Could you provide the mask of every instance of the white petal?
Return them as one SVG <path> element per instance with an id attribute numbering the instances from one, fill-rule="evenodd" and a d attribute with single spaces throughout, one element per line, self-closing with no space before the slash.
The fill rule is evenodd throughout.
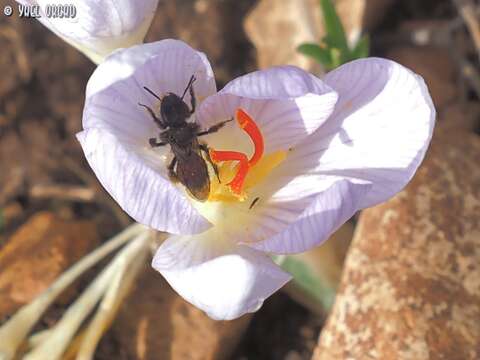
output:
<path id="1" fill-rule="evenodd" d="M 327 76 L 326 81 L 341 94 L 333 115 L 319 130 L 290 152 L 286 161 L 275 171 L 273 183 L 284 184 L 268 203 L 258 221 L 259 226 L 257 232 L 265 237 L 265 229 L 282 229 L 280 233 L 262 242 L 253 244 L 255 248 L 270 252 L 287 253 L 304 251 L 320 243 L 358 210 L 386 200 L 404 187 L 412 177 L 424 156 L 430 140 L 434 123 L 435 113 L 428 91 L 422 79 L 407 69 L 391 61 L 379 59 L 365 59 L 345 65 Z M 296 219 L 303 206 L 306 210 Z M 253 242 L 259 237 L 252 237 Z"/>
<path id="2" fill-rule="evenodd" d="M 353 61 L 326 75 L 325 81 L 339 93 L 340 97 L 334 112 L 328 122 L 315 134 L 302 152 L 321 151 L 322 155 L 315 170 L 317 174 L 332 175 L 372 183 L 372 189 L 358 205 L 363 208 L 371 206 L 386 200 L 402 189 L 411 179 L 422 160 L 430 142 L 436 116 L 434 106 L 426 86 L 422 78 L 404 67 L 390 60 L 372 58 Z"/>
<path id="3" fill-rule="evenodd" d="M 299 142 L 317 129 L 326 120 L 333 110 L 338 95 L 316 77 L 298 68 L 291 66 L 283 66 L 255 72 L 242 76 L 230 82 L 218 93 L 210 97 L 200 106 L 197 119 L 204 129 L 219 121 L 231 118 L 237 108 L 242 108 L 257 122 L 265 139 L 265 149 L 266 153 L 282 149 L 286 150 Z M 218 149 L 248 151 L 251 147 L 248 137 L 238 129 L 238 125 L 230 123 L 226 129 L 222 129 L 218 134 L 210 135 L 208 139 L 210 145 Z"/>
<path id="4" fill-rule="evenodd" d="M 244 246 L 236 246 L 210 239 L 203 234 L 189 237 L 175 237 L 167 240 L 159 247 L 151 265 L 160 272 L 177 292 L 188 301 L 204 311 L 211 317 L 218 320 L 229 320 L 237 318 L 246 313 L 253 312 L 260 308 L 264 300 L 290 280 L 290 275 L 281 270 L 269 257 L 257 251 Z"/>
<path id="5" fill-rule="evenodd" d="M 16 0 L 22 4 L 39 4 L 41 11 L 40 21 L 48 28 L 97 62 L 108 55 L 117 48 L 128 47 L 142 42 L 153 18 L 159 0 L 118 0 L 114 1 L 96 0 L 71 1 L 67 2 L 60 0 Z M 47 7 L 53 5 L 63 6 L 67 4 L 73 4 L 76 11 L 75 16 L 57 17 L 47 15 Z"/>
<path id="6" fill-rule="evenodd" d="M 176 187 L 171 184 L 166 169 L 171 156 L 168 146 L 154 149 L 148 144 L 149 138 L 158 136 L 160 130 L 139 102 L 158 110 L 158 100 L 142 88 L 146 86 L 159 95 L 169 91 L 182 94 L 192 74 L 197 77 L 194 88 L 198 97 L 205 96 L 215 91 L 215 84 L 211 67 L 203 54 L 197 52 L 181 41 L 165 40 L 160 42 L 138 46 L 116 52 L 97 68 L 88 83 L 86 101 L 83 117 L 83 126 L 87 132 L 80 137 L 81 142 L 90 164 L 103 185 L 121 207 L 137 221 L 162 231 L 189 234 L 205 230 L 210 225 L 190 204 L 182 186 Z M 109 146 L 118 150 L 109 150 Z"/>
<path id="7" fill-rule="evenodd" d="M 157 168 L 142 159 L 142 155 L 136 147 L 129 144 L 119 142 L 117 138 L 105 130 L 92 128 L 82 132 L 77 135 L 89 163 L 103 186 L 128 214 L 138 222 L 159 230 L 174 233 L 191 234 L 204 231 L 210 227 L 210 223 L 197 212 L 183 193 L 161 174 L 164 170 L 161 163 Z"/>
<path id="8" fill-rule="evenodd" d="M 248 199 L 243 202 L 216 202 L 196 203 L 195 206 L 203 216 L 215 226 L 208 230 L 210 237 L 226 238 L 235 243 L 250 244 L 266 240 L 291 227 L 321 194 L 326 194 L 338 179 L 328 175 L 322 178 L 308 174 L 308 169 L 303 173 L 297 173 L 293 174 L 288 172 L 288 166 L 280 165 L 262 182 L 248 190 Z M 217 226 L 220 230 L 216 231 Z"/>
<path id="9" fill-rule="evenodd" d="M 347 180 L 340 179 L 336 179 L 331 186 L 317 194 L 300 216 L 282 231 L 271 237 L 266 240 L 249 244 L 255 249 L 267 252 L 280 254 L 297 253 L 306 251 L 320 244 L 325 240 L 344 223 L 353 216 L 360 207 L 361 200 L 367 195 L 371 188 L 371 184 L 353 183 Z M 298 204 L 298 201 L 291 201 L 290 203 L 282 204 L 277 204 L 272 212 L 276 216 L 270 218 L 270 227 L 282 226 L 286 211 Z M 324 179 L 323 183 L 329 183 L 332 179 Z M 323 186 L 322 181 L 318 181 L 320 186 Z"/>
<path id="10" fill-rule="evenodd" d="M 211 66 L 204 54 L 195 50 L 180 40 L 167 39 L 161 41 L 135 46 L 117 51 L 108 58 L 104 63 L 100 64 L 91 77 L 87 85 L 86 96 L 87 100 L 98 93 L 108 89 L 115 84 L 116 88 L 112 89 L 111 97 L 123 96 L 124 100 L 135 105 L 135 109 L 138 109 L 138 102 L 143 101 L 153 105 L 158 101 L 143 89 L 145 85 L 159 96 L 169 91 L 181 96 L 191 76 L 195 74 L 196 80 L 193 85 L 196 97 L 202 99 L 216 92 L 216 88 L 214 76 Z M 187 92 L 185 99 L 188 103 L 190 98 Z"/>
<path id="11" fill-rule="evenodd" d="M 150 116 L 139 103 L 147 105 L 154 109 L 158 109 L 159 101 L 142 87 L 146 86 L 159 96 L 167 92 L 171 92 L 181 95 L 186 87 L 191 76 L 195 75 L 197 79 L 194 84 L 195 95 L 199 101 L 216 91 L 215 80 L 210 64 L 204 55 L 196 51 L 181 41 L 173 40 L 164 40 L 158 42 L 141 45 L 118 51 L 113 54 L 103 63 L 99 65 L 88 81 L 86 93 L 86 101 L 83 117 L 83 125 L 85 129 L 93 127 L 106 129 L 123 140 L 134 142 L 142 146 L 148 145 L 148 138 L 158 135 L 159 129 Z M 191 96 L 187 94 L 185 98 L 188 104 Z"/>

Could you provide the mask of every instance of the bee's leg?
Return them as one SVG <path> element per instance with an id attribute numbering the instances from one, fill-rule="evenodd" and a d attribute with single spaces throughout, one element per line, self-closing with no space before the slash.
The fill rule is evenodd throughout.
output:
<path id="1" fill-rule="evenodd" d="M 196 105 L 196 98 L 195 98 L 193 86 L 190 87 L 191 103 L 191 108 L 190 112 L 192 115 L 195 111 Z"/>
<path id="2" fill-rule="evenodd" d="M 148 106 L 140 103 L 138 103 L 138 105 L 143 107 L 148 111 L 152 118 L 155 123 L 162 129 L 166 129 L 165 123 L 155 115 L 154 111 Z"/>
<path id="3" fill-rule="evenodd" d="M 218 123 L 212 126 L 206 130 L 201 132 L 197 133 L 197 136 L 201 136 L 217 132 L 219 130 L 227 123 L 234 120 L 233 119 L 233 118 L 226 120 Z"/>
<path id="4" fill-rule="evenodd" d="M 153 147 L 158 147 L 167 145 L 167 143 L 158 141 L 156 138 L 150 138 L 149 141 L 150 146 Z"/>
<path id="5" fill-rule="evenodd" d="M 203 144 L 199 144 L 199 148 L 205 153 L 207 160 L 212 166 L 212 167 L 219 182 L 220 183 L 221 183 L 220 179 L 217 165 L 213 162 L 210 156 L 209 149 L 207 145 Z"/>
<path id="6" fill-rule="evenodd" d="M 168 174 L 172 182 L 179 182 L 178 177 L 174 169 L 177 162 L 177 157 L 176 159 L 175 155 L 168 167 Z"/>
<path id="7" fill-rule="evenodd" d="M 192 75 L 182 95 L 181 99 L 183 100 L 184 97 L 188 89 L 191 97 L 191 108 L 190 112 L 192 115 L 195 111 L 196 107 L 196 99 L 194 93 L 193 84 L 196 80 L 195 75 Z"/>

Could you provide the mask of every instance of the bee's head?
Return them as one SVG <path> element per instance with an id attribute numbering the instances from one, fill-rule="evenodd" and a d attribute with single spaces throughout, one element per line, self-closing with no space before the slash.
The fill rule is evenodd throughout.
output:
<path id="1" fill-rule="evenodd" d="M 183 126 L 185 122 L 191 115 L 190 110 L 187 104 L 177 95 L 173 93 L 169 93 L 162 98 L 160 111 L 163 119 L 168 127 L 179 127 Z"/>

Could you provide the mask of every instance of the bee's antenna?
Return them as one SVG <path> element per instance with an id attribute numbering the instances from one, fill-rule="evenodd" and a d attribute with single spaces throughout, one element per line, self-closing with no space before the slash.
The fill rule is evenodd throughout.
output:
<path id="1" fill-rule="evenodd" d="M 182 101 L 183 99 L 186 94 L 188 90 L 193 84 L 194 81 L 196 80 L 195 75 L 192 75 L 188 83 L 186 88 L 185 88 L 184 92 L 181 97 Z"/>
<path id="2" fill-rule="evenodd" d="M 159 100 L 160 101 L 162 101 L 160 97 L 157 95 L 151 90 L 148 87 L 144 86 L 142 87 L 153 96 Z"/>

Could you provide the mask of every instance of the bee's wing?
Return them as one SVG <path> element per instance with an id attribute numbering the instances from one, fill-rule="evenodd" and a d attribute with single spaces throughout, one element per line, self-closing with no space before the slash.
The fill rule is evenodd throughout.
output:
<path id="1" fill-rule="evenodd" d="M 204 201 L 208 199 L 210 189 L 210 185 L 208 169 L 205 160 L 200 155 L 193 151 L 192 151 L 189 156 L 178 160 L 176 168 L 176 175 L 180 181 L 197 200 Z"/>

